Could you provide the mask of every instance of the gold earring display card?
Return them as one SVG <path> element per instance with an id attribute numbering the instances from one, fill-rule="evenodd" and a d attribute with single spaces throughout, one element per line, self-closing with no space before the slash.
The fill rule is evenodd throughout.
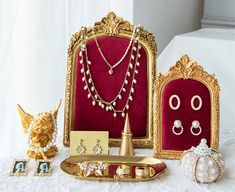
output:
<path id="1" fill-rule="evenodd" d="M 71 139 L 70 148 L 70 156 L 81 155 L 89 154 L 98 155 L 108 154 L 108 142 L 109 136 L 107 131 L 71 131 L 70 134 L 70 141 Z"/>

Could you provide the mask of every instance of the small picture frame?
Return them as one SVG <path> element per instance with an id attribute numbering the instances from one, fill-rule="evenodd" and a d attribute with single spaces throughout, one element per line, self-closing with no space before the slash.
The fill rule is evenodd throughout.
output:
<path id="1" fill-rule="evenodd" d="M 29 160 L 27 159 L 15 159 L 13 163 L 13 166 L 11 170 L 9 175 L 12 176 L 26 176 L 28 171 L 28 166 L 27 168 Z"/>
<path id="2" fill-rule="evenodd" d="M 51 176 L 52 170 L 52 161 L 54 160 L 48 159 L 46 160 L 37 160 L 36 163 L 36 167 L 35 171 L 34 176 Z"/>

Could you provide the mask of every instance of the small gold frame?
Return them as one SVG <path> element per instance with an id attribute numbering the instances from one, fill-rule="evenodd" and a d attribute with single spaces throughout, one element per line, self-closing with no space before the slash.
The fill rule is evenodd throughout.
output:
<path id="1" fill-rule="evenodd" d="M 28 165 L 29 159 L 14 159 L 13 164 L 13 166 L 11 170 L 9 175 L 12 176 L 26 176 L 28 172 Z M 16 169 L 16 165 L 18 165 L 18 163 L 23 163 L 24 168 L 23 171 L 18 171 L 20 172 L 16 171 L 19 169 Z"/>
<path id="2" fill-rule="evenodd" d="M 220 88 L 214 74 L 209 74 L 204 70 L 202 66 L 198 65 L 196 61 L 191 60 L 188 55 L 183 55 L 177 63 L 169 69 L 168 73 L 164 75 L 160 73 L 157 78 L 155 82 L 154 89 L 155 89 L 154 94 L 154 117 L 155 115 L 154 124 L 154 155 L 159 158 L 176 159 L 180 159 L 181 155 L 182 155 L 183 151 L 169 150 L 162 150 L 162 113 L 161 111 L 162 107 L 162 93 L 166 85 L 170 82 L 174 80 L 183 78 L 184 79 L 191 79 L 196 80 L 204 84 L 208 89 L 210 93 L 211 103 L 211 141 L 210 145 L 213 150 L 218 151 L 219 141 L 219 96 Z"/>
<path id="3" fill-rule="evenodd" d="M 148 88 L 148 103 L 146 133 L 146 137 L 133 138 L 133 143 L 135 147 L 143 148 L 144 147 L 153 147 L 153 97 L 154 83 L 156 70 L 156 66 L 157 46 L 153 35 L 142 27 L 139 40 L 142 46 L 146 51 L 148 62 L 147 68 Z M 77 54 L 81 46 L 82 41 L 81 37 L 82 33 L 80 31 L 73 34 L 68 47 L 67 60 L 67 68 L 66 83 L 65 98 L 64 121 L 64 137 L 63 142 L 65 146 L 69 147 L 70 143 L 70 133 L 73 129 L 74 122 L 73 118 L 74 108 L 74 91 L 75 87 L 76 67 L 76 60 Z M 131 38 L 134 29 L 134 25 L 131 25 L 129 21 L 124 20 L 120 17 L 116 16 L 114 12 L 110 12 L 109 14 L 100 21 L 95 23 L 94 27 L 85 28 L 88 41 L 93 39 L 93 33 L 97 36 L 113 36 L 127 38 Z M 109 140 L 109 146 L 120 146 L 121 139 L 111 138 Z"/>
<path id="4" fill-rule="evenodd" d="M 42 160 L 37 160 L 36 163 L 36 168 L 34 174 L 34 176 L 51 176 L 52 172 L 52 164 L 53 160 L 51 159 L 40 159 Z M 45 171 L 39 166 L 43 166 L 41 165 L 45 164 L 47 166 L 47 170 Z"/>

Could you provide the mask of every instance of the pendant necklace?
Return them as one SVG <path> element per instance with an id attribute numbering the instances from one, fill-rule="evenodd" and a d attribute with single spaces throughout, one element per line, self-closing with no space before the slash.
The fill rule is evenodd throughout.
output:
<path id="1" fill-rule="evenodd" d="M 142 55 L 138 52 L 141 48 L 139 41 L 139 35 L 140 28 L 138 27 L 134 28 L 131 40 L 125 52 L 119 61 L 112 66 L 108 62 L 104 62 L 109 66 L 109 74 L 112 75 L 113 73 L 113 69 L 121 63 L 127 55 L 127 54 L 130 49 L 130 57 L 129 62 L 125 76 L 122 84 L 117 94 L 111 101 L 107 101 L 101 97 L 97 89 L 96 88 L 95 83 L 93 79 L 91 71 L 90 66 L 96 65 L 90 61 L 88 55 L 88 49 L 84 40 L 83 42 L 79 53 L 80 59 L 79 63 L 81 64 L 82 81 L 84 82 L 84 90 L 88 92 L 87 97 L 92 100 L 92 105 L 95 106 L 97 105 L 103 109 L 107 111 L 112 111 L 115 119 L 119 113 L 125 118 L 125 111 L 129 109 L 129 103 L 134 100 L 133 95 L 135 91 L 134 85 L 137 84 L 136 75 L 139 73 L 138 68 L 140 65 L 139 59 Z M 128 95 L 124 105 L 121 109 L 117 109 L 117 103 L 123 99 L 123 93 L 127 93 Z M 107 61 L 107 60 L 103 53 L 99 48 L 99 44 L 96 43 L 97 48 L 99 51 L 103 59 Z M 128 83 L 131 86 L 128 89 Z M 97 43 L 96 36 L 94 38 Z M 87 38 L 83 36 L 85 40 Z"/>

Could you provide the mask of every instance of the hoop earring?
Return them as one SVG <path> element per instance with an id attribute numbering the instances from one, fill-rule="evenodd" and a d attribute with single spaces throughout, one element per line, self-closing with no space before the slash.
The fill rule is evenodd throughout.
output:
<path id="1" fill-rule="evenodd" d="M 81 139 L 80 141 L 80 145 L 76 147 L 78 148 L 76 150 L 79 155 L 84 154 L 86 150 L 86 148 L 83 144 L 83 141 L 85 140 Z"/>
<path id="2" fill-rule="evenodd" d="M 180 99 L 178 95 L 172 95 L 169 100 L 169 104 L 171 109 L 174 110 L 178 110 L 181 104 Z M 175 97 L 177 101 L 177 105 L 175 106 L 173 106 L 172 102 Z"/>
<path id="3" fill-rule="evenodd" d="M 184 129 L 183 130 L 182 122 L 180 120 L 176 120 L 175 119 L 174 124 L 172 128 L 172 132 L 176 135 L 177 135 L 177 136 L 182 134 Z M 181 129 L 180 132 L 176 132 L 175 129 L 175 128 L 178 129 L 180 128 Z"/>
<path id="4" fill-rule="evenodd" d="M 101 140 L 99 139 L 97 139 L 96 147 L 95 145 L 93 148 L 93 153 L 97 155 L 101 154 L 103 149 L 102 150 L 102 146 L 100 144 Z"/>
<path id="5" fill-rule="evenodd" d="M 194 120 L 192 123 L 191 129 L 190 129 L 192 134 L 195 136 L 197 136 L 201 134 L 202 130 L 201 125 L 200 127 L 200 122 L 198 120 Z M 194 129 L 198 129 L 200 130 L 196 133 L 193 131 Z"/>
<path id="6" fill-rule="evenodd" d="M 202 105 L 202 100 L 200 96 L 198 95 L 194 95 L 191 100 L 191 106 L 193 110 L 197 111 L 201 109 Z M 196 99 L 200 100 L 199 101 L 199 105 L 196 107 L 195 108 L 194 101 Z"/>

